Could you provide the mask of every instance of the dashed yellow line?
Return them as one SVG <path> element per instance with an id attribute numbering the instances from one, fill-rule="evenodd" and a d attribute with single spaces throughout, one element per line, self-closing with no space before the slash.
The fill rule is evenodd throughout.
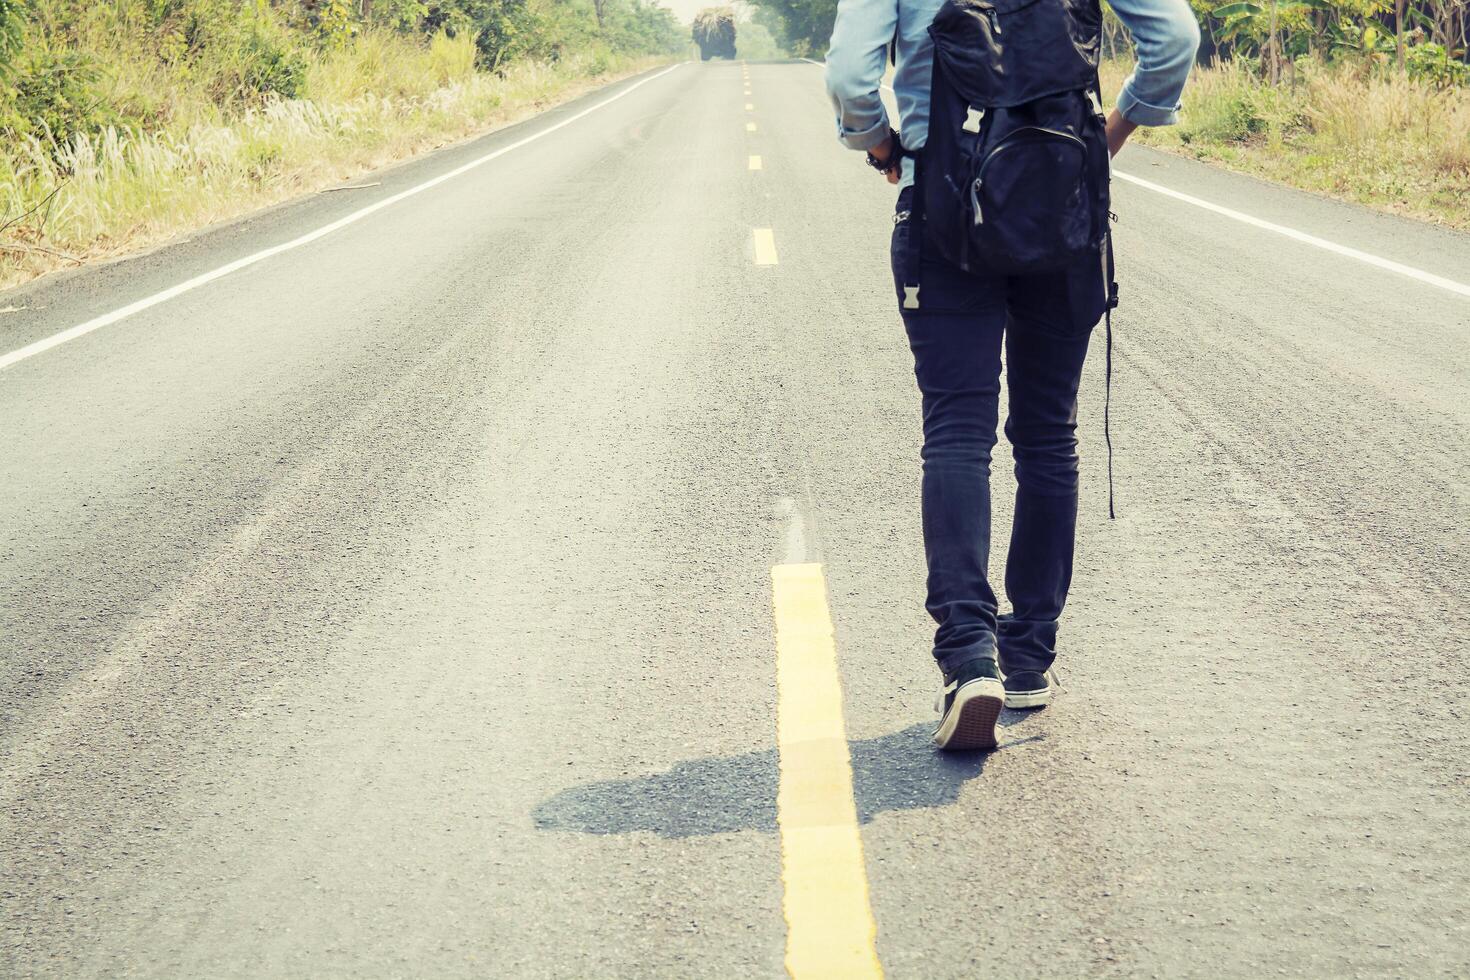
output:
<path id="1" fill-rule="evenodd" d="M 763 169 L 762 157 L 758 155 L 751 155 L 749 158 L 749 170 L 754 171 L 758 171 Z"/>
<path id="2" fill-rule="evenodd" d="M 753 103 L 745 103 L 745 111 L 754 111 L 755 107 L 754 107 Z"/>
<path id="3" fill-rule="evenodd" d="M 746 127 L 747 132 L 753 132 L 757 131 L 757 126 L 755 122 L 747 122 Z"/>
<path id="4" fill-rule="evenodd" d="M 871 909 L 855 804 L 832 625 L 820 563 L 782 564 L 772 568 L 778 687 L 777 739 L 779 752 L 778 822 L 781 836 L 785 918 L 787 922 L 786 965 L 791 977 L 878 978 L 883 974 L 876 950 L 876 925 Z"/>
<path id="5" fill-rule="evenodd" d="M 774 265 L 778 263 L 777 253 L 772 229 L 766 228 L 755 228 L 753 232 L 754 254 L 756 265 Z"/>

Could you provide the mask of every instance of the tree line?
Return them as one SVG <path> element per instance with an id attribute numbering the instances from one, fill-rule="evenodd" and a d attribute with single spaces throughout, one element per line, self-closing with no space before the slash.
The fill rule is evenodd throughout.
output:
<path id="1" fill-rule="evenodd" d="M 472 38 L 480 69 L 493 72 L 525 58 L 553 62 L 575 53 L 607 56 L 677 53 L 688 49 L 688 36 L 670 11 L 651 0 L 100 0 L 0 0 L 0 135 L 36 135 L 62 143 L 73 133 L 99 132 L 107 128 L 150 128 L 167 123 L 182 101 L 199 100 L 229 113 L 271 97 L 302 97 L 309 66 L 326 51 L 352 45 L 372 34 L 427 41 L 435 37 Z"/>
<path id="2" fill-rule="evenodd" d="M 1367 60 L 1442 84 L 1470 84 L 1467 50 L 1470 46 L 1470 0 L 1188 0 L 1202 27 L 1201 61 L 1243 59 L 1259 65 L 1263 74 L 1279 78 L 1283 65 L 1301 57 Z M 759 7 L 755 18 L 792 52 L 801 56 L 819 55 L 826 50 L 839 0 L 752 0 Z M 1109 11 L 1106 45 L 1107 53 L 1128 54 L 1127 34 Z"/>
<path id="3" fill-rule="evenodd" d="M 440 31 L 473 33 L 485 67 L 491 69 L 519 57 L 554 59 L 572 49 L 601 44 L 621 53 L 660 53 L 681 50 L 685 45 L 680 25 L 669 10 L 651 0 L 294 0 L 294 4 L 273 0 L 274 7 L 295 7 L 319 33 L 350 36 L 362 24 L 383 24 L 400 31 L 431 35 Z"/>

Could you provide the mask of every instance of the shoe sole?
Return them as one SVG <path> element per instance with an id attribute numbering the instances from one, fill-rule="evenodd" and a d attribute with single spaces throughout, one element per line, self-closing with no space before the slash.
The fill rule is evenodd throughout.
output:
<path id="1" fill-rule="evenodd" d="M 1052 699 L 1053 690 L 1049 687 L 1040 690 L 1016 692 L 1006 692 L 1005 697 L 1005 706 L 1010 709 L 1032 709 L 1046 707 Z"/>
<path id="2" fill-rule="evenodd" d="M 948 751 L 961 751 L 977 749 L 992 749 L 997 747 L 996 723 L 1005 703 L 1005 693 L 1001 681 L 989 678 L 980 678 L 964 684 L 956 693 L 954 703 L 933 737 L 934 743 L 941 749 Z"/>

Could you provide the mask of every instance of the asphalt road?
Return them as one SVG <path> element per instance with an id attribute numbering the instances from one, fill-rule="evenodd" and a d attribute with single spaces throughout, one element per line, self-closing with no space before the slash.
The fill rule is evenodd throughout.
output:
<path id="1" fill-rule="evenodd" d="M 0 354 L 27 345 L 314 230 L 566 121 L 566 125 L 345 226 L 3 368 L 0 381 L 0 973 L 9 976 L 770 976 L 782 974 L 791 909 L 776 796 L 789 760 L 776 738 L 777 684 L 772 567 L 820 563 L 830 610 L 877 959 L 889 976 L 1441 976 L 1470 974 L 1470 296 L 1117 180 L 1120 281 L 1114 396 L 1119 518 L 1106 520 L 1100 355 L 1090 360 L 1082 397 L 1084 493 L 1076 584 L 1062 634 L 1065 693 L 1047 711 L 1005 717 L 1003 748 L 986 757 L 939 757 L 928 744 L 938 675 L 928 657 L 918 513 L 918 397 L 886 270 L 892 191 L 835 142 L 818 67 L 792 64 L 735 64 L 683 65 L 574 120 L 630 83 L 372 178 L 381 184 L 286 205 L 144 256 L 0 294 Z M 1119 169 L 1176 191 L 1461 283 L 1470 282 L 1470 238 L 1310 197 L 1130 146 Z M 1008 466 L 995 477 L 1004 542 Z"/>

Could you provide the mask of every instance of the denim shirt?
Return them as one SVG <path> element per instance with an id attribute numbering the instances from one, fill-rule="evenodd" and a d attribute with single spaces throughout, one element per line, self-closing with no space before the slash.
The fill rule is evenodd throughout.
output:
<path id="1" fill-rule="evenodd" d="M 893 85 L 901 123 L 902 142 L 908 150 L 922 149 L 927 139 L 933 42 L 927 31 L 944 0 L 840 0 L 826 64 L 826 85 L 837 115 L 838 136 L 847 147 L 865 151 L 879 144 L 890 130 L 890 121 L 879 94 L 889 44 L 897 37 L 896 68 Z M 1125 119 L 1146 127 L 1176 123 L 1180 97 L 1200 43 L 1199 27 L 1186 0 L 1110 0 L 1110 5 L 1133 37 L 1138 59 L 1136 70 L 1123 84 L 1116 106 Z M 912 160 L 903 160 L 903 186 L 912 182 Z"/>

